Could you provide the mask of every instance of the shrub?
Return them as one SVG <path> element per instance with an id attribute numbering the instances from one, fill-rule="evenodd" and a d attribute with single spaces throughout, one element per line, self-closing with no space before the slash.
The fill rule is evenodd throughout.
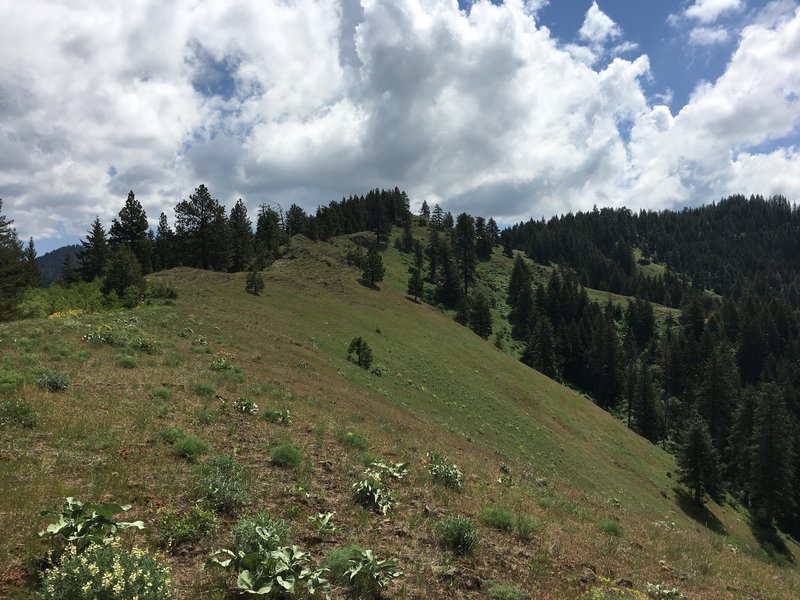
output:
<path id="1" fill-rule="evenodd" d="M 239 412 L 246 414 L 254 415 L 258 413 L 259 409 L 258 405 L 253 401 L 247 398 L 239 398 L 234 401 L 234 409 Z"/>
<path id="2" fill-rule="evenodd" d="M 515 587 L 504 582 L 490 581 L 487 586 L 488 597 L 494 600 L 527 600 L 531 597 L 526 591 Z"/>
<path id="3" fill-rule="evenodd" d="M 15 427 L 32 428 L 36 426 L 38 418 L 37 414 L 32 405 L 26 401 L 21 399 L 9 399 L 0 402 L 0 428 L 9 427 Z"/>
<path id="4" fill-rule="evenodd" d="M 515 514 L 515 530 L 518 537 L 523 540 L 529 540 L 535 531 L 541 530 L 542 524 L 541 519 L 532 517 L 522 512 Z"/>
<path id="5" fill-rule="evenodd" d="M 177 456 L 185 459 L 191 462 L 195 462 L 199 456 L 208 451 L 208 445 L 200 439 L 191 435 L 185 435 L 175 441 L 172 447 L 172 452 Z"/>
<path id="6" fill-rule="evenodd" d="M 320 539 L 330 534 L 334 534 L 339 529 L 333 524 L 332 519 L 335 514 L 335 510 L 330 512 L 320 513 L 309 516 L 307 520 L 310 526 L 314 529 L 316 537 Z"/>
<path id="7" fill-rule="evenodd" d="M 345 585 L 349 582 L 346 573 L 350 566 L 351 559 L 359 555 L 364 549 L 357 545 L 353 545 L 343 548 L 332 548 L 321 565 L 329 571 L 331 580 L 342 585 Z"/>
<path id="8" fill-rule="evenodd" d="M 197 477 L 193 489 L 207 504 L 219 512 L 233 513 L 243 505 L 247 499 L 248 483 L 248 477 L 243 467 L 234 457 L 225 455 L 215 455 L 206 460 L 197 470 Z"/>
<path id="9" fill-rule="evenodd" d="M 393 461 L 384 462 L 384 461 L 369 462 L 366 474 L 373 474 L 385 479 L 392 479 L 399 480 L 404 478 L 407 474 L 409 469 L 407 463 L 396 463 Z"/>
<path id="10" fill-rule="evenodd" d="M 174 598 L 174 590 L 169 568 L 161 564 L 144 549 L 135 548 L 130 551 L 121 548 L 117 539 L 111 538 L 104 543 L 93 543 L 79 556 L 75 551 L 75 547 L 70 547 L 60 564 L 46 573 L 43 579 L 43 595 L 46 600 L 87 600 L 123 598 L 137 598 L 141 600 L 158 600 Z"/>
<path id="11" fill-rule="evenodd" d="M 489 506 L 483 508 L 480 512 L 479 517 L 480 521 L 485 524 L 500 530 L 508 532 L 512 530 L 514 526 L 513 518 L 509 512 L 502 507 L 493 506 Z"/>
<path id="12" fill-rule="evenodd" d="M 53 392 L 63 391 L 70 385 L 70 378 L 65 374 L 49 370 L 43 370 L 40 374 L 37 380 L 37 385 L 41 388 Z"/>
<path id="13" fill-rule="evenodd" d="M 209 565 L 232 569 L 238 573 L 236 585 L 241 592 L 258 595 L 268 595 L 279 598 L 305 595 L 314 596 L 317 591 L 322 591 L 326 596 L 330 585 L 322 576 L 324 569 L 311 569 L 311 555 L 297 546 L 286 546 L 270 552 L 262 551 L 249 554 L 223 549 L 214 554 L 208 561 Z"/>
<path id="14" fill-rule="evenodd" d="M 215 392 L 213 387 L 205 384 L 195 384 L 192 389 L 193 393 L 198 396 L 203 397 L 209 397 L 213 396 Z"/>
<path id="15" fill-rule="evenodd" d="M 176 289 L 168 284 L 157 282 L 159 283 L 150 284 L 147 289 L 146 295 L 148 298 L 159 299 L 168 299 L 170 300 L 178 298 L 178 294 Z"/>
<path id="16" fill-rule="evenodd" d="M 434 482 L 440 483 L 446 487 L 458 490 L 462 489 L 464 475 L 462 470 L 455 464 L 448 464 L 448 459 L 444 454 L 437 452 L 428 452 L 426 456 L 428 460 L 428 468 Z"/>
<path id="17" fill-rule="evenodd" d="M 139 365 L 136 360 L 132 355 L 122 355 L 117 358 L 116 363 L 118 367 L 130 369 L 135 368 Z"/>
<path id="18" fill-rule="evenodd" d="M 218 520 L 215 513 L 195 503 L 183 516 L 173 509 L 165 511 L 161 520 L 161 532 L 159 538 L 160 545 L 172 551 L 183 544 L 197 541 L 203 537 L 211 534 L 218 528 Z"/>
<path id="19" fill-rule="evenodd" d="M 289 441 L 285 441 L 273 448 L 270 453 L 270 458 L 272 463 L 278 466 L 286 468 L 296 468 L 302 461 L 302 453 L 295 447 L 293 443 Z"/>
<path id="20" fill-rule="evenodd" d="M 648 582 L 646 586 L 647 596 L 655 600 L 683 600 L 687 597 L 677 588 L 670 588 L 665 584 L 655 584 Z"/>
<path id="21" fill-rule="evenodd" d="M 352 488 L 354 501 L 360 505 L 385 515 L 394 504 L 394 493 L 387 489 L 383 481 L 379 476 L 372 474 L 367 474 L 365 478 L 353 484 Z"/>
<path id="22" fill-rule="evenodd" d="M 168 443 L 173 444 L 179 440 L 186 436 L 186 434 L 181 428 L 177 427 L 171 427 L 162 431 L 160 435 L 163 440 Z"/>
<path id="23" fill-rule="evenodd" d="M 472 520 L 466 517 L 454 516 L 448 516 L 436 523 L 435 529 L 437 536 L 442 544 L 448 547 L 457 554 L 467 554 L 473 551 L 479 540 L 479 535 Z"/>
<path id="24" fill-rule="evenodd" d="M 288 409 L 282 410 L 266 409 L 262 415 L 263 419 L 267 421 L 272 423 L 281 424 L 285 425 L 291 423 L 291 414 Z"/>
<path id="25" fill-rule="evenodd" d="M 624 534 L 621 526 L 619 522 L 613 519 L 603 519 L 598 525 L 601 530 L 606 534 L 613 537 L 620 537 Z"/>
<path id="26" fill-rule="evenodd" d="M 348 360 L 356 363 L 360 367 L 364 369 L 369 369 L 372 361 L 372 352 L 369 346 L 365 340 L 359 336 L 359 337 L 353 339 L 348 348 Z"/>
<path id="27" fill-rule="evenodd" d="M 345 575 L 349 580 L 349 584 L 354 596 L 358 598 L 374 598 L 379 597 L 381 591 L 402 574 L 397 568 L 396 560 L 392 558 L 380 560 L 376 558 L 371 549 L 357 549 L 352 552 Z"/>
<path id="28" fill-rule="evenodd" d="M 235 551 L 249 554 L 261 551 L 269 552 L 286 545 L 289 539 L 290 529 L 288 523 L 280 518 L 271 518 L 267 512 L 260 512 L 253 515 L 242 517 L 232 529 L 232 533 L 235 543 Z"/>
<path id="29" fill-rule="evenodd" d="M 341 432 L 337 435 L 337 439 L 346 447 L 362 450 L 366 450 L 369 446 L 369 444 L 365 437 L 359 434 L 349 431 L 345 432 Z"/>
<path id="30" fill-rule="evenodd" d="M 241 375 L 242 373 L 241 369 L 238 366 L 224 358 L 219 358 L 211 361 L 209 368 L 214 371 L 221 372 L 228 374 L 235 375 Z"/>
<path id="31" fill-rule="evenodd" d="M 151 392 L 151 397 L 157 399 L 164 401 L 170 400 L 172 396 L 172 393 L 170 389 L 163 387 L 154 388 Z"/>

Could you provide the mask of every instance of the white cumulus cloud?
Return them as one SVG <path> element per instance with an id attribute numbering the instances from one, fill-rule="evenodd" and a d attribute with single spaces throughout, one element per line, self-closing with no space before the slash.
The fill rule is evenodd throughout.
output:
<path id="1" fill-rule="evenodd" d="M 689 40 L 692 45 L 699 46 L 711 46 L 724 43 L 730 39 L 730 35 L 724 27 L 697 27 L 690 30 Z"/>
<path id="2" fill-rule="evenodd" d="M 686 17 L 692 18 L 704 23 L 711 23 L 717 20 L 722 14 L 740 10 L 743 6 L 743 0 L 695 0 L 695 2 L 686 9 L 684 13 Z"/>

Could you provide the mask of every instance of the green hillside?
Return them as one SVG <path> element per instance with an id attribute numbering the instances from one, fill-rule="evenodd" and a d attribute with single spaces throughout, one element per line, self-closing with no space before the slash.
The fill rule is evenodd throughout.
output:
<path id="1" fill-rule="evenodd" d="M 792 598 L 800 596 L 800 578 L 791 558 L 799 549 L 790 539 L 757 540 L 744 509 L 713 504 L 698 511 L 677 484 L 673 457 L 643 439 L 587 399 L 531 369 L 433 307 L 406 297 L 407 259 L 390 245 L 383 254 L 388 272 L 378 291 L 358 283 L 359 273 L 343 261 L 348 239 L 314 244 L 297 235 L 288 253 L 266 270 L 263 296 L 244 293 L 245 274 L 224 274 L 180 268 L 150 276 L 152 280 L 175 286 L 179 298 L 129 311 L 75 315 L 0 325 L 0 401 L 26 400 L 38 415 L 33 428 L 7 417 L 0 430 L 0 554 L 0 587 L 9 597 L 32 598 L 30 573 L 43 548 L 34 534 L 45 525 L 36 512 L 57 507 L 65 496 L 133 504 L 130 515 L 148 524 L 143 532 L 125 533 L 138 543 L 156 548 L 164 536 L 164 514 L 186 512 L 198 498 L 196 469 L 215 454 L 234 455 L 251 476 L 245 505 L 231 514 L 221 514 L 216 531 L 163 554 L 175 573 L 179 598 L 222 598 L 233 580 L 201 566 L 212 550 L 231 546 L 231 528 L 241 515 L 264 509 L 290 522 L 293 542 L 309 551 L 320 565 L 334 548 L 356 544 L 372 548 L 381 558 L 395 557 L 403 574 L 384 593 L 393 598 L 516 597 L 500 595 L 511 586 L 538 598 L 660 598 L 652 586 L 679 590 L 688 598 Z M 352 501 L 351 486 L 373 459 L 389 459 L 410 464 L 409 476 L 395 485 L 398 505 L 385 516 L 360 508 Z M 481 539 L 473 554 L 458 557 L 439 543 L 435 523 L 449 514 L 475 518 Z M 466 472 L 464 491 L 452 491 L 433 482 L 425 465 L 427 451 L 443 452 Z M 176 427 L 206 443 L 208 451 L 181 457 L 162 433 Z M 349 342 L 357 335 L 369 342 L 379 376 L 346 360 Z M 511 261 L 497 253 L 482 268 L 496 296 L 501 298 Z M 301 464 L 288 470 L 270 461 L 271 448 L 289 440 L 301 451 Z M 239 397 L 257 402 L 261 412 L 290 410 L 292 421 L 285 425 L 235 410 Z M 504 507 L 516 520 L 509 533 L 478 519 L 485 507 Z M 330 510 L 339 529 L 323 539 L 315 538 L 307 517 Z M 68 388 L 51 393 L 37 385 L 47 369 L 69 376 Z M 335 584 L 334 597 L 346 597 L 345 585 Z M 105 341 L 91 342 L 96 332 L 106 332 Z"/>

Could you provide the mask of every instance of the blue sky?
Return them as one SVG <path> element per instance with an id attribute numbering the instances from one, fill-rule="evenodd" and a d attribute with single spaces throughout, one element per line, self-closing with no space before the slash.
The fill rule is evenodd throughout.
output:
<path id="1" fill-rule="evenodd" d="M 317 205 L 376 187 L 403 187 L 417 206 L 422 200 L 506 222 L 604 206 L 661 209 L 712 202 L 733 193 L 781 194 L 800 203 L 800 13 L 797 0 L 483 0 L 245 0 L 198 4 L 192 0 L 106 0 L 0 3 L 0 52 L 6 58 L 0 74 L 0 196 L 6 217 L 14 219 L 20 238 L 34 237 L 41 252 L 82 238 L 96 215 L 108 226 L 132 189 L 153 224 L 202 183 L 229 208 L 241 197 L 252 211 L 262 202 L 287 206 L 294 202 L 313 212 Z"/>

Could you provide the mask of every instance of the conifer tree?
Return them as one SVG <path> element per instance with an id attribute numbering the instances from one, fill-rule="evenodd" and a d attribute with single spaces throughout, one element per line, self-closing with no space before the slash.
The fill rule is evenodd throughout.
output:
<path id="1" fill-rule="evenodd" d="M 109 230 L 109 244 L 113 249 L 122 244 L 127 245 L 131 250 L 138 261 L 144 274 L 152 272 L 151 251 L 150 242 L 148 236 L 149 227 L 146 214 L 140 202 L 135 199 L 134 191 L 129 191 L 124 207 L 119 212 L 119 218 L 114 219 Z"/>
<path id="2" fill-rule="evenodd" d="M 232 247 L 231 250 L 231 259 L 230 272 L 241 272 L 246 270 L 249 266 L 253 256 L 253 249 L 254 237 L 252 229 L 252 224 L 248 216 L 246 207 L 240 198 L 230 212 L 228 224 L 231 234 Z"/>
<path id="3" fill-rule="evenodd" d="M 36 263 L 37 254 L 35 248 L 33 237 L 30 237 L 28 243 L 23 252 L 24 268 L 25 275 L 24 278 L 26 287 L 40 287 L 41 283 L 41 272 L 37 262 Z"/>
<path id="4" fill-rule="evenodd" d="M 154 271 L 158 271 L 173 268 L 179 264 L 176 254 L 177 250 L 177 244 L 175 234 L 169 225 L 166 215 L 162 212 L 159 218 L 159 222 L 153 244 L 153 255 Z"/>
<path id="5" fill-rule="evenodd" d="M 443 209 L 438 205 L 440 204 L 435 204 L 431 217 L 431 224 L 433 229 L 438 230 L 443 230 L 443 225 L 444 216 Z"/>
<path id="6" fill-rule="evenodd" d="M 754 415 L 749 483 L 748 488 L 752 510 L 759 522 L 770 528 L 778 518 L 788 515 L 795 504 L 793 496 L 793 441 L 791 433 L 792 426 L 796 427 L 796 421 L 789 416 L 780 388 L 771 383 L 762 386 L 757 397 Z"/>
<path id="7" fill-rule="evenodd" d="M 494 219 L 490 217 L 487 222 L 487 226 L 488 238 L 492 249 L 500 244 L 500 231 L 498 226 Z"/>
<path id="8" fill-rule="evenodd" d="M 385 273 L 385 268 L 383 264 L 382 258 L 376 246 L 372 245 L 367 254 L 366 263 L 361 277 L 372 287 L 376 287 L 376 283 L 382 281 Z"/>
<path id="9" fill-rule="evenodd" d="M 738 385 L 738 376 L 737 369 L 732 352 L 725 347 L 715 346 L 706 359 L 696 401 L 698 411 L 708 425 L 709 431 L 717 451 L 721 457 L 725 457 L 734 409 L 737 403 Z"/>
<path id="10" fill-rule="evenodd" d="M 493 327 L 490 303 L 486 295 L 481 290 L 473 296 L 470 307 L 469 316 L 469 320 L 470 328 L 478 335 L 484 339 L 488 339 L 492 332 Z"/>
<path id="11" fill-rule="evenodd" d="M 189 198 L 180 202 L 175 208 L 176 218 L 176 236 L 180 244 L 186 265 L 201 268 L 221 271 L 227 269 L 230 263 L 230 249 L 229 230 L 224 208 L 210 193 L 206 186 L 201 184 Z"/>
<path id="12" fill-rule="evenodd" d="M 90 282 L 99 277 L 103 277 L 110 252 L 105 230 L 100 221 L 97 215 L 85 240 L 80 242 L 82 247 L 79 255 L 80 271 L 81 278 L 85 281 Z"/>
<path id="13" fill-rule="evenodd" d="M 16 309 L 26 285 L 26 277 L 23 259 L 23 252 L 15 230 L 12 226 L 13 221 L 7 219 L 2 213 L 2 199 L 0 199 L 0 321 L 8 320 L 16 316 Z"/>
<path id="14" fill-rule="evenodd" d="M 515 257 L 507 291 L 507 303 L 512 307 L 516 306 L 520 291 L 531 286 L 531 273 L 526 263 L 521 254 L 519 254 Z"/>
<path id="15" fill-rule="evenodd" d="M 455 228 L 455 232 L 454 249 L 456 253 L 456 258 L 459 264 L 460 272 L 463 283 L 465 296 L 468 295 L 468 289 L 470 284 L 474 281 L 477 261 L 476 250 L 476 244 L 475 223 L 473 218 L 466 213 L 461 213 L 458 217 Z"/>
<path id="16" fill-rule="evenodd" d="M 78 282 L 81 278 L 79 270 L 71 253 L 67 253 L 64 257 L 58 281 L 63 287 L 69 287 Z"/>
<path id="17" fill-rule="evenodd" d="M 460 282 L 457 268 L 452 257 L 452 252 L 448 242 L 443 239 L 439 246 L 440 276 L 438 277 L 437 294 L 438 300 L 445 306 L 451 308 L 457 307 L 461 296 L 463 295 L 463 290 Z"/>
<path id="18" fill-rule="evenodd" d="M 245 291 L 254 295 L 259 296 L 264 289 L 265 285 L 263 275 L 256 265 L 252 265 L 247 272 L 245 284 Z"/>
<path id="19" fill-rule="evenodd" d="M 428 276 L 428 280 L 432 283 L 437 283 L 438 281 L 440 258 L 440 238 L 438 230 L 436 228 L 432 227 L 430 231 L 427 252 L 429 261 Z"/>
<path id="20" fill-rule="evenodd" d="M 477 257 L 483 261 L 489 260 L 491 256 L 493 249 L 492 233 L 485 220 L 483 217 L 476 217 L 474 222 L 475 224 L 476 250 Z"/>
<path id="21" fill-rule="evenodd" d="M 543 374 L 557 380 L 559 376 L 559 364 L 554 331 L 551 322 L 545 315 L 538 319 L 522 358 L 522 361 Z"/>
<path id="22" fill-rule="evenodd" d="M 426 226 L 431 216 L 429 207 L 426 201 L 424 199 L 421 206 L 420 215 L 420 225 Z"/>
<path id="23" fill-rule="evenodd" d="M 127 245 L 120 244 L 113 251 L 109 259 L 102 290 L 105 295 L 114 292 L 120 298 L 124 297 L 129 288 L 133 288 L 140 292 L 144 292 L 145 284 L 140 265 L 132 251 Z"/>
<path id="24" fill-rule="evenodd" d="M 263 266 L 271 260 L 278 257 L 280 245 L 285 242 L 285 234 L 281 228 L 281 221 L 279 213 L 269 205 L 261 204 L 259 211 L 256 227 L 255 241 L 256 247 L 256 260 Z"/>
<path id="25" fill-rule="evenodd" d="M 410 275 L 407 287 L 407 293 L 413 297 L 415 302 L 424 294 L 424 283 L 419 269 L 414 266 L 409 269 Z"/>
<path id="26" fill-rule="evenodd" d="M 679 481 L 688 487 L 692 493 L 695 504 L 702 505 L 705 494 L 715 498 L 720 492 L 720 470 L 719 457 L 704 419 L 695 413 L 691 418 L 684 434 L 677 458 Z"/>

